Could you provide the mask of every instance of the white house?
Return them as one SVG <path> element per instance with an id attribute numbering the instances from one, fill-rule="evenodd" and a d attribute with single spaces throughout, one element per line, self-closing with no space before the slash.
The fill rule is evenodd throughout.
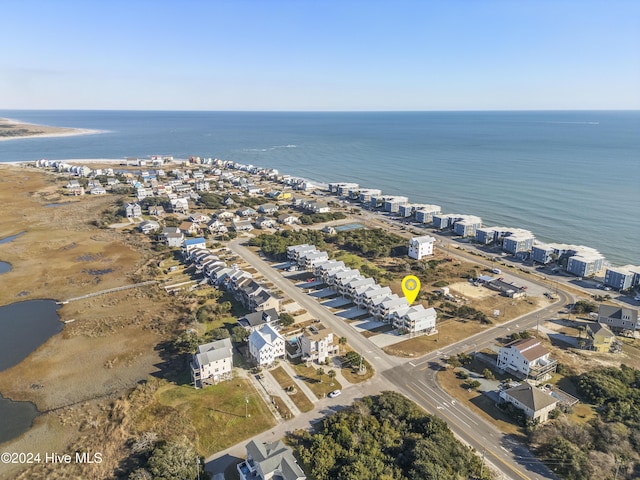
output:
<path id="1" fill-rule="evenodd" d="M 246 445 L 247 460 L 238 464 L 237 469 L 241 480 L 306 480 L 304 472 L 297 463 L 290 448 L 286 447 L 281 441 L 270 443 L 261 443 L 253 440 Z"/>
<path id="2" fill-rule="evenodd" d="M 425 236 L 420 236 L 411 238 L 409 242 L 409 249 L 408 253 L 409 257 L 419 260 L 424 256 L 433 255 L 433 249 L 435 241 L 435 238 L 428 235 L 423 235 Z"/>
<path id="3" fill-rule="evenodd" d="M 329 356 L 338 354 L 338 345 L 334 343 L 334 337 L 333 333 L 321 324 L 317 324 L 311 326 L 304 331 L 302 335 L 298 336 L 297 339 L 302 355 L 303 360 L 312 360 L 322 364 Z"/>
<path id="4" fill-rule="evenodd" d="M 537 380 L 542 380 L 555 371 L 557 364 L 556 360 L 551 359 L 549 351 L 543 347 L 540 340 L 536 338 L 528 338 L 514 341 L 500 348 L 497 361 L 497 368 L 503 370 L 525 379 L 530 378 Z"/>
<path id="5" fill-rule="evenodd" d="M 196 354 L 194 354 L 190 364 L 191 372 L 191 377 L 195 387 L 197 388 L 216 383 L 223 380 L 232 378 L 233 362 L 232 349 L 232 345 L 229 338 L 220 340 L 199 346 Z"/>
<path id="6" fill-rule="evenodd" d="M 158 222 L 154 221 L 145 221 L 141 223 L 140 223 L 138 227 L 141 232 L 145 234 L 148 234 L 159 230 L 160 226 Z"/>
<path id="7" fill-rule="evenodd" d="M 263 366 L 272 365 L 276 358 L 283 358 L 285 354 L 285 340 L 280 334 L 269 325 L 265 325 L 262 329 L 256 330 L 251 333 L 248 339 L 249 351 L 251 355 L 258 365 Z"/>
<path id="8" fill-rule="evenodd" d="M 125 206 L 125 213 L 127 218 L 138 217 L 142 216 L 142 210 L 140 204 L 136 203 L 127 203 Z"/>
<path id="9" fill-rule="evenodd" d="M 390 320 L 399 331 L 413 334 L 418 333 L 436 333 L 435 327 L 437 318 L 437 312 L 433 307 L 425 309 L 421 304 L 419 304 L 405 308 L 397 309 L 391 316 Z"/>

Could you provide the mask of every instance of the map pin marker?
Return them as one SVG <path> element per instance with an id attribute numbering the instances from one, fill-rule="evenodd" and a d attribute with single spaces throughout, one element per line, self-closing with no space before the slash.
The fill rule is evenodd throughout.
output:
<path id="1" fill-rule="evenodd" d="M 410 306 L 414 302 L 417 296 L 420 291 L 420 281 L 415 275 L 409 275 L 404 277 L 401 283 L 402 290 Z"/>

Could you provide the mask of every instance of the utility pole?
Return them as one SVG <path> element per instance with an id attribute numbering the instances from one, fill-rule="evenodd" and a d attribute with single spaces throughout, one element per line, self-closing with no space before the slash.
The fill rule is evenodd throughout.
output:
<path id="1" fill-rule="evenodd" d="M 248 418 L 248 405 L 249 401 L 248 396 L 249 395 L 245 394 L 245 418 Z"/>
<path id="2" fill-rule="evenodd" d="M 485 457 L 486 449 L 487 448 L 483 449 L 482 458 L 481 468 L 480 473 L 480 479 L 482 479 L 484 463 Z"/>
<path id="3" fill-rule="evenodd" d="M 539 336 L 539 314 L 536 314 L 536 327 L 537 333 Z"/>
<path id="4" fill-rule="evenodd" d="M 614 480 L 617 480 L 620 464 L 620 459 L 616 457 L 616 469 L 615 471 Z"/>

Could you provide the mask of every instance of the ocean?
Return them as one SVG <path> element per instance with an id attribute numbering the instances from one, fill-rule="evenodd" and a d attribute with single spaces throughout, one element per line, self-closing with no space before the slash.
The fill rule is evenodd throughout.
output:
<path id="1" fill-rule="evenodd" d="M 612 265 L 640 264 L 640 111 L 423 112 L 172 112 L 104 111 L 1 111 L 0 116 L 34 123 L 104 130 L 103 134 L 71 137 L 13 140 L 0 143 L 0 162 L 46 159 L 147 157 L 153 154 L 211 157 L 277 168 L 281 172 L 322 182 L 353 181 L 366 187 L 382 189 L 384 193 L 408 196 L 412 203 L 441 204 L 443 212 L 480 215 L 484 224 L 530 229 L 539 240 L 585 245 L 598 249 Z"/>

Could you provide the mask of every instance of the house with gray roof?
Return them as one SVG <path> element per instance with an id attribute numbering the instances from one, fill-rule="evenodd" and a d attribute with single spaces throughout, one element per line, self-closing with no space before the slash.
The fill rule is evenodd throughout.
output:
<path id="1" fill-rule="evenodd" d="M 631 331 L 640 330 L 640 325 L 638 322 L 638 310 L 610 305 L 600 305 L 598 311 L 598 322 L 609 327 L 614 331 Z"/>
<path id="2" fill-rule="evenodd" d="M 503 402 L 509 403 L 524 411 L 525 415 L 532 420 L 541 423 L 546 422 L 549 418 L 549 413 L 556 408 L 558 401 L 555 397 L 526 382 L 522 384 L 501 392 L 500 399 Z"/>
<path id="3" fill-rule="evenodd" d="M 191 377 L 195 387 L 200 388 L 209 385 L 215 384 L 223 380 L 232 378 L 233 362 L 232 349 L 232 345 L 229 338 L 220 340 L 199 346 L 197 352 L 193 356 L 190 365 Z"/>
<path id="4" fill-rule="evenodd" d="M 241 480 L 305 480 L 306 476 L 300 466 L 298 465 L 291 449 L 284 445 L 283 441 L 278 441 L 271 443 L 263 443 L 253 440 L 246 445 L 247 459 L 237 465 L 237 469 L 240 475 Z"/>
<path id="5" fill-rule="evenodd" d="M 248 314 L 238 320 L 238 324 L 250 332 L 252 332 L 257 329 L 262 329 L 265 325 L 276 326 L 279 322 L 279 316 L 277 310 L 273 308 Z"/>

